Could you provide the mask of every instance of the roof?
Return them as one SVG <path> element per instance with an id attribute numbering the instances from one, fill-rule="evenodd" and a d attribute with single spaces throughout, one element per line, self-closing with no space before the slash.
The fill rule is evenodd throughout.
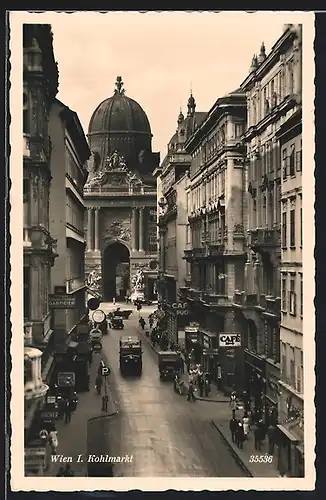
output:
<path id="1" fill-rule="evenodd" d="M 123 88 L 123 83 L 118 76 L 116 84 L 117 88 L 112 96 L 102 101 L 97 107 L 93 113 L 89 123 L 88 135 L 100 132 L 118 132 L 143 134 L 151 136 L 151 130 L 148 118 L 142 107 L 133 99 L 125 95 Z"/>

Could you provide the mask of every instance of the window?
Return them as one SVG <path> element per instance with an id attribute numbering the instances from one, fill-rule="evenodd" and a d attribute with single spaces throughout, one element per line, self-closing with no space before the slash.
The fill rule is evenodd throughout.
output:
<path id="1" fill-rule="evenodd" d="M 287 278 L 285 274 L 282 274 L 281 289 L 281 308 L 283 312 L 286 312 L 287 310 Z"/>
<path id="2" fill-rule="evenodd" d="M 287 248 L 287 213 L 288 212 L 284 211 L 282 213 L 282 248 Z"/>
<path id="3" fill-rule="evenodd" d="M 290 211 L 290 246 L 291 248 L 295 248 L 295 209 L 293 206 Z"/>
<path id="4" fill-rule="evenodd" d="M 28 179 L 23 179 L 23 223 L 24 227 L 28 227 L 30 224 L 30 180 Z"/>
<path id="5" fill-rule="evenodd" d="M 303 245 L 303 210 L 301 205 L 300 210 L 300 246 L 302 249 Z M 301 202 L 302 204 L 302 199 Z"/>
<path id="6" fill-rule="evenodd" d="M 294 351 L 294 347 L 290 346 L 290 383 L 292 387 L 295 387 L 295 381 L 296 383 L 295 376 L 295 362 Z"/>
<path id="7" fill-rule="evenodd" d="M 289 159 L 289 173 L 291 177 L 295 176 L 295 145 L 293 144 L 292 143 L 291 147 Z"/>
<path id="8" fill-rule="evenodd" d="M 33 369 L 32 360 L 30 359 L 26 356 L 26 357 L 24 360 L 24 384 L 26 384 L 33 381 Z"/>
<path id="9" fill-rule="evenodd" d="M 300 142 L 300 150 L 298 151 L 296 151 L 296 170 L 297 172 L 301 172 L 302 170 L 302 139 Z"/>
<path id="10" fill-rule="evenodd" d="M 298 354 L 299 352 L 298 361 L 296 372 L 296 385 L 295 387 L 297 392 L 301 394 L 303 393 L 303 353 L 300 349 L 300 351 L 296 350 Z"/>
<path id="11" fill-rule="evenodd" d="M 281 342 L 281 372 L 282 378 L 285 382 L 287 379 L 287 373 L 286 354 L 286 344 L 283 342 Z"/>
<path id="12" fill-rule="evenodd" d="M 186 243 L 189 244 L 190 242 L 190 228 L 189 223 L 186 227 Z"/>
<path id="13" fill-rule="evenodd" d="M 24 319 L 26 320 L 30 319 L 31 313 L 31 297 L 30 276 L 30 267 L 28 266 L 24 266 L 23 271 L 23 302 L 24 300 L 23 306 L 24 310 L 23 308 Z"/>
<path id="14" fill-rule="evenodd" d="M 296 302 L 295 283 L 295 275 L 293 275 L 290 277 L 290 281 L 289 300 L 289 310 L 290 314 L 295 316 L 296 314 Z"/>
<path id="15" fill-rule="evenodd" d="M 302 319 L 303 315 L 303 299 L 304 301 L 303 294 L 303 276 L 301 273 L 300 278 L 300 316 Z"/>
<path id="16" fill-rule="evenodd" d="M 243 124 L 241 123 L 236 123 L 235 126 L 235 137 L 238 138 L 242 136 L 243 132 Z"/>
<path id="17" fill-rule="evenodd" d="M 287 151 L 288 150 L 284 149 L 282 151 L 282 163 L 283 179 L 284 181 L 287 177 Z"/>
<path id="18" fill-rule="evenodd" d="M 29 101 L 27 92 L 24 92 L 23 95 L 23 133 L 29 134 L 30 133 L 29 116 L 29 110 L 28 101 Z"/>

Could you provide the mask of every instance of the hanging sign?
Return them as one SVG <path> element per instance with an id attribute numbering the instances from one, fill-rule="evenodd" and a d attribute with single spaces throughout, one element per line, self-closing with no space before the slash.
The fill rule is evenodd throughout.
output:
<path id="1" fill-rule="evenodd" d="M 237 333 L 220 333 L 219 336 L 219 346 L 222 347 L 240 347 L 241 345 L 241 334 Z"/>
<path id="2" fill-rule="evenodd" d="M 94 311 L 92 315 L 92 318 L 95 323 L 101 323 L 106 319 L 106 315 L 102 310 L 98 309 Z"/>

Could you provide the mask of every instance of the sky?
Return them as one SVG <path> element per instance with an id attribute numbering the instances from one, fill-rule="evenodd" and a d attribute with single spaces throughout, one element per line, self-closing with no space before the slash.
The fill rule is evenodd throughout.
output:
<path id="1" fill-rule="evenodd" d="M 41 22 L 50 22 L 54 36 L 54 51 L 59 69 L 59 99 L 77 113 L 86 134 L 91 115 L 100 102 L 113 94 L 116 76 L 122 76 L 127 95 L 137 101 L 145 111 L 150 121 L 153 137 L 153 151 L 159 151 L 163 160 L 169 140 L 176 130 L 177 120 L 181 105 L 184 114 L 191 88 L 196 101 L 198 111 L 208 111 L 218 98 L 239 87 L 247 75 L 253 54 L 258 53 L 263 40 L 268 53 L 273 45 L 282 34 L 284 24 L 297 22 L 296 13 L 271 12 L 247 13 L 243 12 L 231 13 L 167 12 L 163 13 L 113 12 L 109 13 L 81 12 L 69 14 L 53 13 L 39 14 Z"/>

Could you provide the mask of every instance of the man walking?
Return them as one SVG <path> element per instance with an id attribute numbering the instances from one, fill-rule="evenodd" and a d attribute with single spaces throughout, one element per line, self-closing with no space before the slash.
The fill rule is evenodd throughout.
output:
<path id="1" fill-rule="evenodd" d="M 233 415 L 231 419 L 230 418 L 229 426 L 232 438 L 232 442 L 235 443 L 236 441 L 236 433 L 238 422 L 234 415 Z"/>
<path id="2" fill-rule="evenodd" d="M 108 410 L 108 399 L 109 401 L 108 395 L 106 392 L 102 397 L 102 411 L 103 411 L 107 412 Z"/>
<path id="3" fill-rule="evenodd" d="M 187 397 L 187 401 L 195 401 L 194 388 L 193 382 L 191 379 L 189 382 L 188 394 Z"/>
<path id="4" fill-rule="evenodd" d="M 97 395 L 100 395 L 101 393 L 102 384 L 103 384 L 102 376 L 98 373 L 95 381 L 95 384 Z"/>
<path id="5" fill-rule="evenodd" d="M 65 408 L 64 412 L 65 416 L 65 423 L 67 424 L 71 422 L 71 414 L 72 410 L 71 403 L 69 399 L 67 399 L 65 403 Z"/>

